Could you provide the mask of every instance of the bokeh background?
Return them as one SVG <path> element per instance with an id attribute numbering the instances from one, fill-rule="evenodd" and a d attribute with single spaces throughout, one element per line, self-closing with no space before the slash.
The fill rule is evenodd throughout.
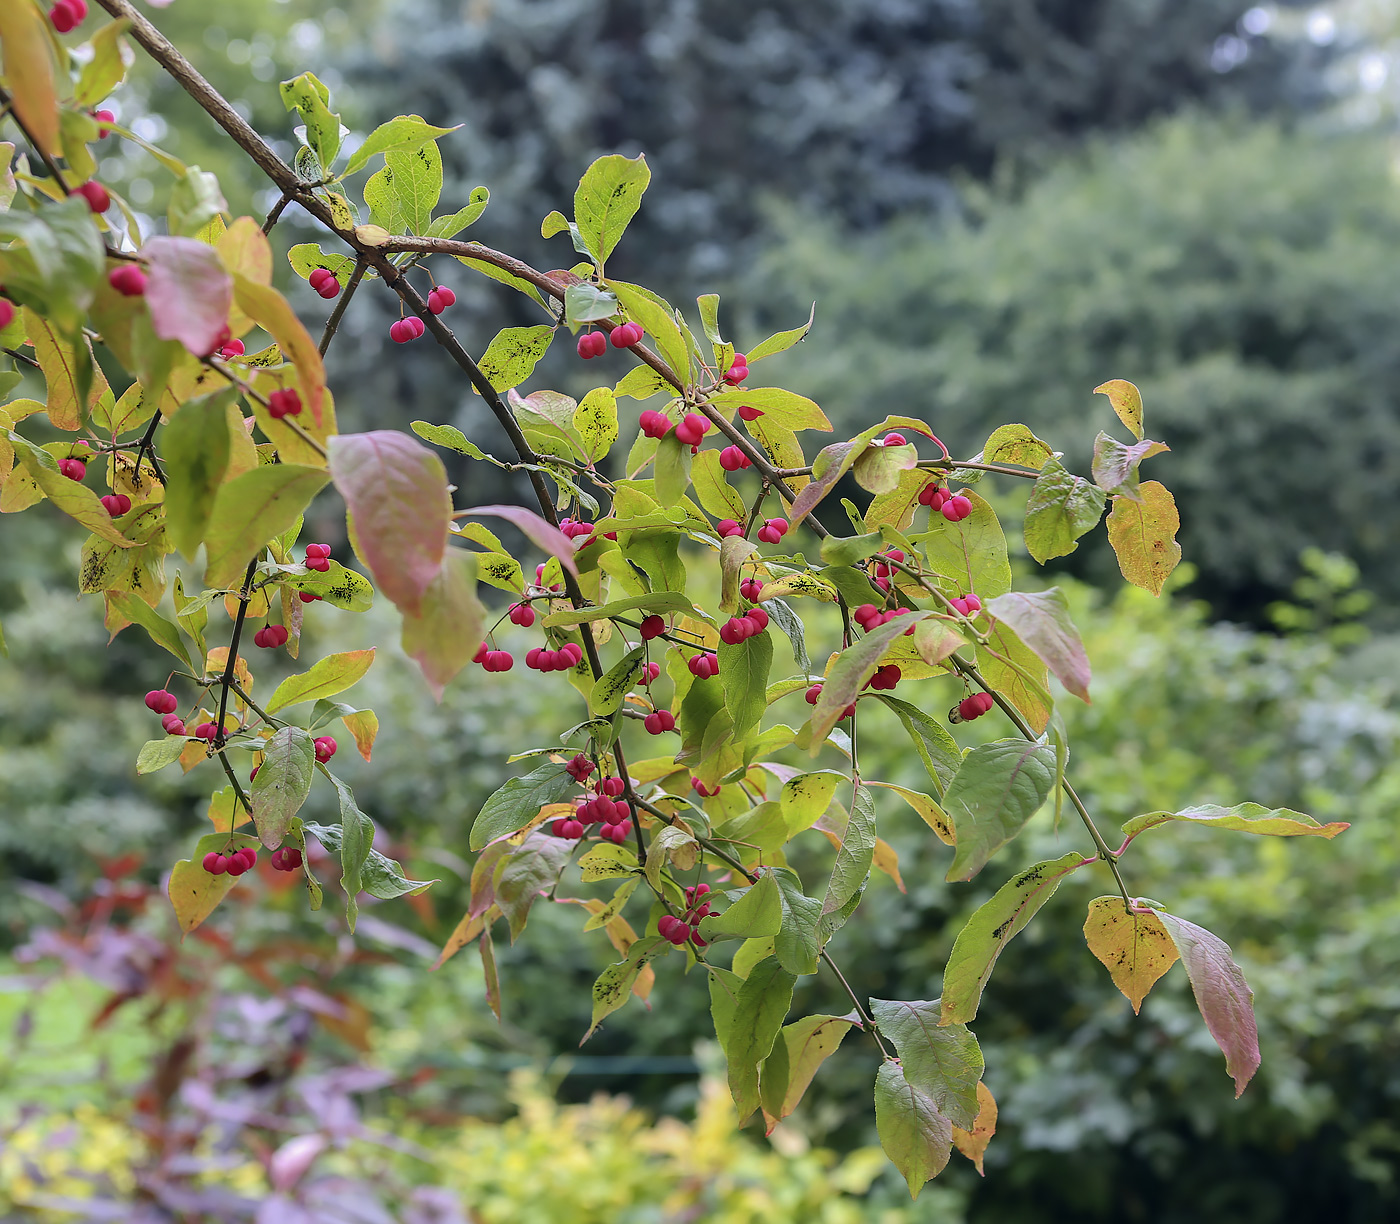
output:
<path id="1" fill-rule="evenodd" d="M 1106 825 L 1152 809 L 1248 798 L 1354 824 L 1337 842 L 1297 844 L 1168 829 L 1134 843 L 1133 879 L 1230 940 L 1257 995 L 1264 1068 L 1238 1103 L 1179 969 L 1162 981 L 1135 1020 L 1078 931 L 1093 882 L 1073 879 L 1002 958 L 976 1025 L 1002 1115 L 983 1178 L 959 1161 L 914 1204 L 873 1146 L 872 1054 L 853 1036 L 772 1141 L 737 1129 L 721 1088 L 703 988 L 667 967 L 646 1010 L 634 1001 L 581 1050 L 590 983 L 612 950 L 577 940 L 578 910 L 541 904 L 517 945 L 500 948 L 505 1017 L 491 1017 L 474 952 L 427 971 L 467 898 L 466 828 L 514 750 L 553 735 L 552 694 L 528 671 L 502 683 L 472 669 L 438 705 L 391 647 L 352 696 L 382 718 L 373 764 L 343 770 L 412 875 L 441 880 L 425 898 L 368 907 L 353 942 L 331 903 L 317 915 L 265 880 L 249 883 L 183 946 L 160 898 L 161 872 L 203 822 L 211 778 L 132 775 L 164 657 L 130 632 L 106 645 L 99 603 L 72 593 L 80 533 L 47 506 L 0 523 L 0 965 L 0 1210 L 6 1220 L 365 1222 L 1053 1224 L 1063 1221 L 1364 1224 L 1400 1218 L 1400 708 L 1400 181 L 1395 138 L 1400 2 L 1251 6 L 1236 0 L 391 0 L 177 0 L 152 16 L 285 156 L 296 147 L 276 82 L 311 68 L 356 134 L 400 112 L 462 129 L 442 141 L 450 199 L 484 183 L 493 201 L 469 235 L 548 269 L 574 257 L 538 230 L 595 155 L 646 152 L 654 178 L 614 269 L 680 302 L 717 290 L 739 347 L 817 312 L 812 340 L 774 360 L 774 373 L 852 432 L 893 411 L 929 418 L 953 450 L 972 454 L 995 424 L 1023 420 L 1083 466 L 1106 411 L 1090 388 L 1123 377 L 1143 388 L 1151 433 L 1172 445 L 1151 472 L 1178 493 L 1186 564 L 1161 601 L 1122 586 L 1101 533 L 1058 566 L 1097 669 L 1093 707 L 1067 706 L 1079 788 Z M 971 885 L 950 886 L 922 825 L 891 812 L 881 833 L 899 849 L 906 895 L 878 876 L 840 942 L 859 991 L 887 998 L 931 998 L 960 922 L 1017 868 L 1078 843 L 1046 814 Z M 384 354 L 392 301 L 361 293 L 330 356 L 343 429 L 451 421 L 488 449 L 500 440 L 449 364 L 425 343 Z M 111 107 L 140 134 L 218 175 L 233 212 L 265 213 L 276 201 L 172 84 L 140 62 Z M 458 331 L 474 348 L 536 308 L 446 260 Z M 145 154 L 108 141 L 100 172 L 159 228 L 166 186 Z M 393 612 L 309 617 L 313 652 L 394 640 Z M 531 385 L 581 392 L 586 373 L 561 350 L 541 365 Z M 877 776 L 916 775 L 900 743 L 870 737 Z M 823 979 L 803 979 L 797 1006 L 844 1010 Z M 327 309 L 282 267 L 279 276 L 309 320 Z M 521 492 L 461 468 L 478 502 Z M 273 234 L 280 249 L 313 236 L 291 209 Z M 341 543 L 336 504 L 326 501 L 312 535 Z"/>

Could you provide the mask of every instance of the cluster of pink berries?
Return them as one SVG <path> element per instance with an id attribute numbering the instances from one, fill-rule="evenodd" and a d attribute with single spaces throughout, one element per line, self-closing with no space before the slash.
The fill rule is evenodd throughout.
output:
<path id="1" fill-rule="evenodd" d="M 198 725 L 192 734 L 196 738 L 212 742 L 219 738 L 219 725 L 214 722 L 206 722 Z"/>
<path id="2" fill-rule="evenodd" d="M 428 295 L 427 304 L 431 313 L 438 316 L 449 307 L 455 304 L 456 300 L 455 292 L 446 286 L 436 286 Z"/>
<path id="3" fill-rule="evenodd" d="M 168 735 L 185 735 L 185 723 L 174 713 L 178 707 L 178 700 L 173 694 L 165 690 L 152 690 L 145 695 L 145 705 L 155 713 L 162 715 L 162 727 Z"/>
<path id="4" fill-rule="evenodd" d="M 980 599 L 975 593 L 968 593 L 967 595 L 950 600 L 951 606 L 965 617 L 969 617 L 980 611 L 982 607 Z"/>
<path id="5" fill-rule="evenodd" d="M 751 459 L 737 446 L 732 445 L 721 449 L 720 454 L 720 465 L 726 471 L 733 472 L 751 467 Z"/>
<path id="6" fill-rule="evenodd" d="M 272 392 L 268 397 L 268 413 L 274 419 L 279 420 L 287 416 L 296 416 L 302 412 L 303 406 L 298 391 L 292 387 Z"/>
<path id="7" fill-rule="evenodd" d="M 85 477 L 87 468 L 86 463 L 82 458 L 70 457 L 58 461 L 58 470 L 64 476 L 72 480 L 81 482 Z"/>
<path id="8" fill-rule="evenodd" d="M 312 543 L 305 546 L 305 564 L 308 569 L 320 572 L 329 572 L 331 548 L 328 544 Z"/>
<path id="9" fill-rule="evenodd" d="M 485 671 L 495 673 L 510 671 L 514 665 L 514 657 L 507 651 L 489 649 L 487 643 L 483 642 L 473 657 L 473 662 L 480 664 Z"/>
<path id="10" fill-rule="evenodd" d="M 508 613 L 509 620 L 517 626 L 528 628 L 534 625 L 536 615 L 532 607 L 527 603 L 521 602 L 511 606 Z"/>
<path id="11" fill-rule="evenodd" d="M 639 322 L 634 321 L 624 323 L 613 328 L 608 339 L 614 348 L 628 348 L 633 347 L 641 341 L 644 335 L 644 329 Z"/>
<path id="12" fill-rule="evenodd" d="M 245 846 L 228 855 L 212 851 L 205 855 L 202 863 L 204 871 L 214 876 L 226 874 L 237 877 L 253 869 L 257 861 L 257 852 L 254 847 Z"/>
<path id="13" fill-rule="evenodd" d="M 807 704 L 815 706 L 820 698 L 824 685 L 819 682 L 809 687 L 804 694 Z M 850 703 L 842 713 L 841 718 L 848 718 L 853 716 L 856 711 L 855 703 Z"/>
<path id="14" fill-rule="evenodd" d="M 533 648 L 525 654 L 526 667 L 543 673 L 572 670 L 580 665 L 583 657 L 583 650 L 579 644 L 570 642 L 556 650 L 539 647 Z M 494 652 L 505 655 L 509 658 L 508 652 Z M 510 670 L 506 667 L 495 670 Z"/>
<path id="15" fill-rule="evenodd" d="M 594 525 L 586 521 L 570 518 L 566 518 L 560 521 L 560 532 L 571 540 L 583 537 L 591 537 L 595 529 Z"/>
<path id="16" fill-rule="evenodd" d="M 955 495 L 940 485 L 934 483 L 925 486 L 919 493 L 918 502 L 933 511 L 940 512 L 948 521 L 957 522 L 966 518 L 972 513 L 972 504 L 969 498 L 961 494 Z"/>
<path id="17" fill-rule="evenodd" d="M 698 922 L 711 913 L 711 903 L 705 899 L 711 891 L 708 884 L 702 883 L 685 889 L 687 908 L 681 918 L 666 914 L 657 920 L 657 933 L 677 947 L 691 940 L 699 947 L 707 947 L 707 942 L 698 935 Z"/>
<path id="18" fill-rule="evenodd" d="M 117 493 L 105 495 L 99 499 L 111 518 L 120 518 L 130 511 L 132 503 L 129 495 Z"/>
<path id="19" fill-rule="evenodd" d="M 586 360 L 596 358 L 605 354 L 610 340 L 613 347 L 621 349 L 633 347 L 641 341 L 644 335 L 644 329 L 640 323 L 634 321 L 621 324 L 612 328 L 609 336 L 600 331 L 590 330 L 579 335 L 576 345 L 577 355 Z"/>
<path id="20" fill-rule="evenodd" d="M 762 527 L 757 531 L 757 537 L 760 542 L 768 544 L 778 544 L 789 530 L 789 522 L 784 518 L 779 517 L 767 519 Z"/>
<path id="21" fill-rule="evenodd" d="M 107 189 L 95 180 L 90 180 L 69 191 L 70 196 L 75 195 L 83 197 L 87 202 L 91 211 L 99 216 L 105 213 L 111 206 L 111 196 Z M 72 4 L 72 0 L 67 1 Z"/>
<path id="22" fill-rule="evenodd" d="M 744 382 L 748 375 L 748 368 L 746 355 L 736 351 L 733 356 L 729 367 L 723 376 L 724 381 L 736 386 Z"/>
<path id="23" fill-rule="evenodd" d="M 703 652 L 692 657 L 688 662 L 688 670 L 699 679 L 707 679 L 716 676 L 719 671 L 719 663 L 717 654 L 713 652 Z"/>
<path id="24" fill-rule="evenodd" d="M 740 593 L 743 598 L 754 603 L 758 602 L 764 585 L 757 577 L 749 577 L 740 583 Z"/>
<path id="25" fill-rule="evenodd" d="M 994 699 L 989 692 L 979 692 L 965 698 L 957 705 L 957 714 L 960 721 L 971 721 L 990 711 L 995 703 Z"/>
<path id="26" fill-rule="evenodd" d="M 409 316 L 400 319 L 391 325 L 389 331 L 390 338 L 396 343 L 403 344 L 421 337 L 425 332 L 426 328 L 421 319 L 416 316 Z"/>
<path id="27" fill-rule="evenodd" d="M 688 413 L 679 424 L 675 426 L 676 437 L 682 444 L 697 448 L 700 443 L 711 428 L 711 422 L 700 414 Z"/>
<path id="28" fill-rule="evenodd" d="M 274 649 L 285 645 L 289 637 L 289 630 L 282 624 L 271 624 L 258 631 L 253 636 L 253 641 L 256 646 L 267 649 Z"/>
<path id="29" fill-rule="evenodd" d="M 122 263 L 108 272 L 108 281 L 111 287 L 121 295 L 129 297 L 142 297 L 145 293 L 148 279 L 144 271 L 136 263 Z"/>
<path id="30" fill-rule="evenodd" d="M 332 736 L 322 736 L 313 740 L 313 746 L 316 760 L 320 763 L 325 764 L 335 755 L 338 749 L 337 741 Z"/>
<path id="31" fill-rule="evenodd" d="M 589 825 L 600 825 L 600 837 L 621 845 L 632 832 L 632 810 L 626 802 L 619 800 L 626 790 L 624 779 L 614 776 L 601 779 L 594 788 L 594 796 L 577 804 L 574 816 L 556 820 L 550 828 L 554 835 L 567 840 L 578 840 L 584 836 Z M 575 757 L 571 765 L 582 760 L 588 767 L 581 777 L 577 778 L 580 782 L 592 772 L 592 766 L 583 757 Z"/>
<path id="32" fill-rule="evenodd" d="M 339 295 L 341 286 L 338 280 L 327 268 L 317 268 L 312 270 L 308 277 L 308 282 L 313 291 L 324 299 L 332 299 Z"/>
<path id="33" fill-rule="evenodd" d="M 299 848 L 292 846 L 285 846 L 273 851 L 269 860 L 271 866 L 276 870 L 286 872 L 292 872 L 300 869 L 303 863 L 303 855 Z"/>
<path id="34" fill-rule="evenodd" d="M 734 520 L 728 518 L 719 520 L 716 524 L 716 530 L 721 539 L 733 536 L 742 536 L 745 531 L 744 525 Z"/>
<path id="35" fill-rule="evenodd" d="M 897 665 L 886 665 L 878 668 L 865 686 L 877 691 L 892 691 L 898 684 L 902 678 L 902 671 Z"/>
<path id="36" fill-rule="evenodd" d="M 581 784 L 594 772 L 595 766 L 584 754 L 577 754 L 565 765 L 565 771 L 577 782 Z"/>
<path id="37" fill-rule="evenodd" d="M 602 356 L 607 352 L 607 338 L 601 331 L 587 331 L 580 335 L 576 343 L 576 350 L 579 356 L 586 360 Z"/>
<path id="38" fill-rule="evenodd" d="M 642 433 L 649 438 L 658 439 L 663 438 L 674 425 L 663 413 L 653 410 L 645 410 L 639 416 L 639 423 Z"/>
<path id="39" fill-rule="evenodd" d="M 114 123 L 116 116 L 112 111 L 104 109 L 100 109 L 93 112 L 93 118 L 99 122 Z M 112 133 L 108 130 L 104 129 L 100 131 L 98 139 L 103 140 L 107 139 Z"/>
<path id="40" fill-rule="evenodd" d="M 768 613 L 760 607 L 755 607 L 742 616 L 730 618 L 719 630 L 720 640 L 728 645 L 735 645 L 766 630 L 770 619 Z"/>
<path id="41" fill-rule="evenodd" d="M 867 633 L 875 628 L 901 616 L 909 615 L 912 609 L 902 607 L 883 611 L 874 604 L 862 604 L 853 610 L 852 618 Z M 906 636 L 913 634 L 914 625 L 905 631 Z"/>
<path id="42" fill-rule="evenodd" d="M 886 553 L 877 555 L 874 559 L 876 563 L 874 573 L 877 578 L 889 579 L 894 572 L 893 563 L 903 563 L 906 559 L 906 555 L 902 550 L 895 548 Z"/>
<path id="43" fill-rule="evenodd" d="M 645 716 L 643 723 L 645 730 L 652 735 L 658 735 L 675 730 L 676 721 L 669 710 L 657 710 Z"/>

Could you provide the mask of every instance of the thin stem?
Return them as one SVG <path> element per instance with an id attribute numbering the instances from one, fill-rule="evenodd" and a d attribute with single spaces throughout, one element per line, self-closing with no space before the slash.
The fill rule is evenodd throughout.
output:
<path id="1" fill-rule="evenodd" d="M 280 218 L 283 212 L 292 199 L 292 193 L 284 190 L 279 200 L 269 213 L 262 227 L 262 231 L 264 235 L 268 234 Z"/>
<path id="2" fill-rule="evenodd" d="M 351 298 L 364 276 L 368 266 L 367 260 L 363 256 L 357 259 L 355 268 L 340 298 L 328 319 L 324 333 L 319 345 L 319 351 L 323 358 L 347 309 Z"/>
<path id="3" fill-rule="evenodd" d="M 141 461 L 143 456 L 148 455 L 153 474 L 161 484 L 165 485 L 165 478 L 159 467 L 153 448 L 153 441 L 156 430 L 161 422 L 161 413 L 157 408 L 138 446 L 137 455 L 133 472 L 133 479 L 139 479 Z"/>
<path id="4" fill-rule="evenodd" d="M 269 400 L 238 376 L 225 364 L 207 355 L 200 361 L 208 368 L 221 375 L 249 399 L 258 403 L 271 412 Z M 291 417 L 280 417 L 280 422 L 294 433 L 323 459 L 327 458 L 327 452 L 324 446 Z"/>
<path id="5" fill-rule="evenodd" d="M 226 741 L 224 722 L 229 692 L 233 684 L 241 634 L 252 593 L 250 589 L 255 574 L 258 559 L 256 554 L 248 565 L 239 593 L 239 606 L 234 625 L 224 672 L 220 680 L 221 688 L 215 744 L 221 753 Z"/>
<path id="6" fill-rule="evenodd" d="M 228 760 L 224 750 L 220 749 L 216 754 L 227 776 L 235 791 L 236 796 L 246 812 L 251 816 L 252 812 L 250 802 Z M 232 825 L 227 833 L 232 834 L 233 830 Z"/>
<path id="7" fill-rule="evenodd" d="M 56 162 L 40 144 L 18 113 L 11 106 L 11 99 L 6 91 L 0 90 L 0 105 L 9 108 L 8 115 L 14 122 L 46 167 L 60 189 L 67 195 L 70 191 L 63 174 Z"/>
<path id="8" fill-rule="evenodd" d="M 744 537 L 750 537 L 756 525 L 764 503 L 770 491 L 771 487 L 769 480 L 765 478 L 762 482 L 760 490 L 752 505 L 745 524 Z"/>
<path id="9" fill-rule="evenodd" d="M 972 462 L 955 461 L 941 458 L 930 460 L 920 460 L 916 466 L 921 469 L 964 470 L 973 470 L 1013 476 L 1034 480 L 1038 478 L 1040 472 L 1010 466 Z M 787 477 L 810 476 L 813 470 L 811 466 L 806 467 L 777 469 L 780 475 Z"/>
<path id="10" fill-rule="evenodd" d="M 287 725 L 280 720 L 274 718 L 261 709 L 242 688 L 235 679 L 231 679 L 229 683 L 234 693 L 259 717 L 270 726 L 277 727 Z"/>
<path id="11" fill-rule="evenodd" d="M 17 360 L 25 363 L 35 369 L 41 369 L 40 363 L 22 352 L 6 347 L 3 351 L 8 355 Z"/>
<path id="12" fill-rule="evenodd" d="M 890 1060 L 892 1056 L 880 1035 L 873 1019 L 866 1011 L 859 998 L 829 953 L 824 948 L 820 954 L 821 959 L 834 973 L 850 998 L 857 1013 L 861 1018 L 865 1028 L 877 1045 L 885 1059 Z"/>

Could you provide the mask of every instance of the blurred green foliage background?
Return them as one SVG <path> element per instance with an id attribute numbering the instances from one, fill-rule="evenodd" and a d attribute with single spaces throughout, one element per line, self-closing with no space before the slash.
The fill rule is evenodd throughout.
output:
<path id="1" fill-rule="evenodd" d="M 670 970 L 579 1051 L 591 978 L 614 954 L 599 937 L 580 958 L 575 907 L 539 905 L 518 945 L 501 949 L 504 1023 L 489 1014 L 474 952 L 426 972 L 466 901 L 465 830 L 513 751 L 552 735 L 554 693 L 540 676 L 465 674 L 438 707 L 392 647 L 351 696 L 382 719 L 373 764 L 343 771 L 415 876 L 441 879 L 423 903 L 373 906 L 352 945 L 335 915 L 251 883 L 183 948 L 152 889 L 202 820 L 210 778 L 132 775 L 165 658 L 130 631 L 107 646 L 98 605 L 71 593 L 80 537 L 46 507 L 0 523 L 0 612 L 10 653 L 0 667 L 0 1124 L 0 1208 L 14 1218 L 73 1219 L 73 1198 L 117 1204 L 122 1218 L 289 1220 L 665 1222 L 1192 1222 L 1389 1221 L 1400 1211 L 1400 912 L 1397 905 L 1400 468 L 1400 189 L 1393 171 L 1387 5 L 1253 6 L 1233 0 L 862 0 L 650 6 L 623 0 L 228 0 L 217 11 L 178 0 L 155 20 L 286 154 L 294 142 L 275 82 L 314 68 L 356 131 L 398 112 L 465 127 L 443 142 L 452 192 L 486 183 L 494 200 L 472 235 L 548 268 L 572 256 L 537 230 L 595 154 L 646 151 L 656 177 L 617 268 L 680 301 L 719 289 L 739 343 L 817 312 L 817 332 L 773 369 L 850 432 L 892 411 L 928 416 L 954 451 L 972 454 L 996 423 L 1024 420 L 1082 466 L 1107 412 L 1090 388 L 1114 376 L 1143 387 L 1150 434 L 1172 445 L 1151 472 L 1178 493 L 1188 567 L 1160 602 L 1122 586 L 1106 548 L 1089 541 L 1052 576 L 1069 590 L 1095 667 L 1094 706 L 1066 703 L 1076 782 L 1105 826 L 1155 808 L 1252 799 L 1354 824 L 1336 842 L 1300 844 L 1165 827 L 1134 843 L 1133 879 L 1231 942 L 1257 995 L 1264 1069 L 1238 1103 L 1177 969 L 1133 1018 L 1078 931 L 1096 882 L 1074 878 L 1003 956 L 976 1025 L 1002 1115 L 983 1179 L 960 1161 L 914 1205 L 871 1152 L 870 1053 L 852 1036 L 772 1143 L 737 1132 L 718 1094 L 704 990 Z M 1082 842 L 1048 812 L 971 886 L 944 885 L 945 850 L 910 813 L 880 809 L 909 893 L 879 875 L 841 941 L 858 992 L 892 998 L 932 998 L 960 922 L 1015 870 Z M 362 294 L 347 318 L 331 372 L 343 428 L 449 420 L 489 447 L 494 429 L 435 353 L 418 345 L 381 360 L 390 304 Z M 274 203 L 175 86 L 142 67 L 115 101 L 124 121 L 217 175 L 236 213 Z M 455 265 L 459 332 L 477 348 L 524 308 Z M 395 640 L 394 614 L 311 611 L 312 652 Z M 144 155 L 110 151 L 101 174 L 156 216 L 160 181 Z M 902 738 L 873 729 L 864 749 L 876 776 L 915 781 Z M 327 1139 L 298 1178 L 271 1152 L 298 1133 Z M 585 373 L 556 353 L 536 383 L 577 392 Z M 798 1006 L 845 1010 L 824 980 L 803 979 Z M 327 502 L 312 534 L 338 542 L 337 507 Z M 129 1106 L 148 1095 L 159 1127 L 137 1126 Z M 482 502 L 514 494 L 474 471 Z M 293 209 L 273 238 L 305 240 Z"/>

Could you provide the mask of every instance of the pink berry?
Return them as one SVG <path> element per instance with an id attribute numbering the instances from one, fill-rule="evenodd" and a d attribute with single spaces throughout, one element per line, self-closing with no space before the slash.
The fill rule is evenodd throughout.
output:
<path id="1" fill-rule="evenodd" d="M 626 348 L 631 347 L 638 343 L 641 337 L 630 323 L 624 323 L 613 328 L 609 336 L 612 346 L 616 348 Z"/>
<path id="2" fill-rule="evenodd" d="M 328 735 L 314 740 L 313 744 L 317 761 L 324 764 L 336 754 L 338 746 L 336 740 Z"/>
<path id="3" fill-rule="evenodd" d="M 885 436 L 881 444 L 886 447 L 907 445 L 907 441 L 904 435 L 895 432 L 891 432 Z"/>
<path id="4" fill-rule="evenodd" d="M 966 600 L 962 598 L 953 598 L 950 602 L 951 607 L 964 617 L 968 615 L 970 610 Z"/>
<path id="5" fill-rule="evenodd" d="M 644 435 L 650 438 L 659 439 L 665 436 L 673 427 L 673 423 L 663 413 L 652 410 L 646 410 L 639 415 L 639 424 Z"/>
<path id="6" fill-rule="evenodd" d="M 146 273 L 134 263 L 123 263 L 109 270 L 108 281 L 112 288 L 124 296 L 133 297 L 140 297 L 144 295 L 147 283 Z"/>
<path id="7" fill-rule="evenodd" d="M 321 286 L 330 280 L 334 279 L 333 274 L 326 268 L 319 267 L 312 270 L 308 277 L 308 282 L 311 288 L 319 292 Z"/>
<path id="8" fill-rule="evenodd" d="M 654 662 L 648 662 L 644 669 L 640 683 L 644 686 L 648 686 L 659 677 L 660 671 L 660 665 Z"/>
<path id="9" fill-rule="evenodd" d="M 78 16 L 78 10 L 71 0 L 58 0 L 49 11 L 50 21 L 59 33 L 68 33 L 79 25 L 82 19 Z"/>
<path id="10" fill-rule="evenodd" d="M 712 797 L 718 794 L 720 789 L 718 785 L 712 788 L 708 787 L 697 777 L 693 776 L 691 780 L 693 789 L 700 795 L 705 798 Z"/>
<path id="11" fill-rule="evenodd" d="M 863 628 L 868 629 L 878 622 L 881 615 L 880 610 L 876 605 L 867 603 L 855 608 L 851 617 Z"/>
<path id="12" fill-rule="evenodd" d="M 99 183 L 95 180 L 89 180 L 73 190 L 70 194 L 81 195 L 88 203 L 91 211 L 95 214 L 100 215 L 106 212 L 111 206 L 111 200 L 110 193 Z"/>
<path id="13" fill-rule="evenodd" d="M 0 330 L 6 328 L 13 322 L 16 312 L 14 305 L 7 298 L 0 297 Z"/>
<path id="14" fill-rule="evenodd" d="M 954 495 L 942 505 L 941 512 L 948 521 L 957 522 L 967 518 L 972 512 L 972 504 L 969 498 L 961 495 Z"/>
<path id="15" fill-rule="evenodd" d="M 226 361 L 245 354 L 244 341 L 233 337 L 219 349 L 219 355 Z"/>
<path id="16" fill-rule="evenodd" d="M 219 730 L 217 724 L 210 722 L 205 722 L 197 726 L 194 733 L 194 737 L 208 741 L 212 741 L 218 738 Z"/>
<path id="17" fill-rule="evenodd" d="M 746 422 L 751 422 L 756 420 L 764 415 L 764 411 L 760 409 L 747 405 L 740 405 L 737 410 L 739 417 Z"/>
<path id="18" fill-rule="evenodd" d="M 306 591 L 300 591 L 297 596 L 302 603 L 307 604 L 314 602 L 321 601 L 323 597 L 311 593 Z"/>
<path id="19" fill-rule="evenodd" d="M 295 871 L 301 868 L 303 864 L 303 856 L 301 850 L 296 846 L 282 847 L 282 865 L 280 869 L 287 872 Z"/>
<path id="20" fill-rule="evenodd" d="M 967 606 L 970 613 L 975 613 L 981 611 L 982 605 L 980 598 L 974 593 L 968 593 L 963 599 Z"/>
<path id="21" fill-rule="evenodd" d="M 695 446 L 701 442 L 710 428 L 710 422 L 704 417 L 694 413 L 690 413 L 675 427 L 677 439 L 686 445 Z"/>
<path id="22" fill-rule="evenodd" d="M 389 334 L 392 341 L 399 344 L 406 343 L 413 338 L 411 329 L 406 328 L 406 320 L 400 319 L 390 325 Z"/>
<path id="23" fill-rule="evenodd" d="M 737 471 L 751 466 L 751 461 L 739 447 L 731 445 L 722 449 L 720 453 L 720 463 L 722 468 L 727 471 Z"/>
<path id="24" fill-rule="evenodd" d="M 325 279 L 315 290 L 322 298 L 327 300 L 335 298 L 339 294 L 341 287 L 339 282 L 335 277 L 331 276 Z"/>
<path id="25" fill-rule="evenodd" d="M 582 754 L 577 754 L 566 764 L 566 771 L 577 781 L 581 782 L 593 773 L 595 767 L 589 759 Z"/>
<path id="26" fill-rule="evenodd" d="M 293 388 L 289 388 L 272 392 L 268 398 L 268 411 L 270 416 L 279 420 L 290 415 L 294 416 L 301 414 L 303 406 L 298 391 Z"/>
<path id="27" fill-rule="evenodd" d="M 901 669 L 893 664 L 878 668 L 870 683 L 870 688 L 879 691 L 886 691 L 893 690 L 897 685 L 902 677 Z"/>
<path id="28" fill-rule="evenodd" d="M 815 706 L 819 699 L 823 690 L 823 685 L 819 683 L 811 686 L 805 691 L 805 699 L 807 704 Z"/>
<path id="29" fill-rule="evenodd" d="M 509 617 L 510 621 L 520 627 L 530 627 L 534 624 L 536 617 L 534 610 L 527 604 L 515 604 L 510 608 Z"/>
<path id="30" fill-rule="evenodd" d="M 162 726 L 165 732 L 169 735 L 178 735 L 182 736 L 186 734 L 186 729 L 182 720 L 176 715 L 172 713 L 165 715 L 162 719 Z"/>
<path id="31" fill-rule="evenodd" d="M 755 607 L 750 610 L 743 619 L 749 620 L 757 626 L 756 632 L 763 632 L 768 627 L 770 620 L 769 614 L 762 607 Z"/>
<path id="32" fill-rule="evenodd" d="M 109 494 L 100 498 L 100 502 L 112 518 L 118 518 L 128 513 L 131 507 L 131 499 L 126 494 Z"/>
<path id="33" fill-rule="evenodd" d="M 58 461 L 58 468 L 61 474 L 70 479 L 77 481 L 83 480 L 86 474 L 86 464 L 77 459 L 67 458 Z"/>
<path id="34" fill-rule="evenodd" d="M 435 315 L 441 314 L 447 308 L 455 304 L 456 299 L 454 291 L 444 286 L 438 286 L 429 294 L 428 305 L 431 312 Z"/>
<path id="35" fill-rule="evenodd" d="M 760 527 L 757 533 L 757 537 L 760 542 L 770 544 L 775 544 L 779 543 L 782 537 L 776 530 L 766 525 Z"/>
<path id="36" fill-rule="evenodd" d="M 577 342 L 576 347 L 579 356 L 586 360 L 601 356 L 606 350 L 607 343 L 602 333 L 589 331 L 580 335 Z"/>
<path id="37" fill-rule="evenodd" d="M 660 615 L 652 614 L 644 618 L 640 625 L 640 635 L 644 641 L 652 640 L 665 632 L 665 621 Z"/>
<path id="38" fill-rule="evenodd" d="M 740 536 L 744 534 L 744 526 L 732 519 L 722 519 L 717 522 L 716 529 L 721 538 L 726 538 L 732 536 Z"/>
<path id="39" fill-rule="evenodd" d="M 93 112 L 93 119 L 101 123 L 115 123 L 115 115 L 112 111 L 104 109 L 100 109 Z M 109 130 L 102 129 L 99 134 L 99 140 L 106 140 L 111 133 Z"/>
<path id="40" fill-rule="evenodd" d="M 583 837 L 585 831 L 584 826 L 580 821 L 571 819 L 563 822 L 562 830 L 560 835 L 569 840 L 577 840 Z"/>
<path id="41" fill-rule="evenodd" d="M 305 546 L 305 553 L 308 558 L 328 558 L 332 551 L 331 546 L 321 543 L 310 543 Z"/>
<path id="42" fill-rule="evenodd" d="M 153 690 L 146 693 L 144 700 L 148 709 L 158 714 L 165 715 L 172 714 L 178 707 L 178 700 L 173 694 L 165 690 Z"/>
<path id="43" fill-rule="evenodd" d="M 226 859 L 216 851 L 211 851 L 205 855 L 202 861 L 203 870 L 212 875 L 224 874 L 226 867 Z"/>

